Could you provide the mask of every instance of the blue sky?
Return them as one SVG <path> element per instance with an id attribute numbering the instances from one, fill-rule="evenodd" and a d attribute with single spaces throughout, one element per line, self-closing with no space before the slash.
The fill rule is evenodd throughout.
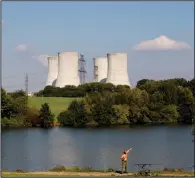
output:
<path id="1" fill-rule="evenodd" d="M 45 60 L 45 55 L 55 55 L 61 51 L 77 51 L 85 55 L 87 66 L 87 81 L 92 81 L 93 77 L 93 62 L 92 58 L 98 56 L 105 56 L 110 52 L 123 52 L 128 53 L 128 72 L 132 86 L 135 86 L 137 81 L 144 78 L 159 79 L 182 77 L 189 79 L 193 78 L 194 74 L 194 13 L 193 2 L 14 2 L 3 2 L 2 24 L 3 34 L 3 62 L 2 60 L 3 68 L 3 87 L 8 90 L 24 89 L 24 81 L 25 73 L 29 73 L 29 91 L 36 91 L 42 89 L 45 85 L 47 77 L 47 67 L 44 66 Z M 174 39 L 174 47 L 172 43 Z"/>

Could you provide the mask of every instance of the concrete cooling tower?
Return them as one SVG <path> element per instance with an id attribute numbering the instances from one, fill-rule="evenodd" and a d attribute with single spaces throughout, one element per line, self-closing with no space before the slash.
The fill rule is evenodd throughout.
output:
<path id="1" fill-rule="evenodd" d="M 48 57 L 48 76 L 46 84 L 46 86 L 51 85 L 49 86 L 54 86 L 55 84 L 56 78 L 57 80 L 58 70 L 58 56 L 52 56 L 54 57 L 50 56 L 52 57 Z"/>
<path id="2" fill-rule="evenodd" d="M 129 77 L 128 78 L 127 63 L 127 58 L 128 58 L 126 53 L 110 53 L 112 54 L 107 54 L 108 62 L 108 72 L 107 79 L 106 83 L 111 83 L 115 85 L 126 85 L 130 86 Z"/>
<path id="3" fill-rule="evenodd" d="M 78 66 L 79 54 L 76 52 L 60 52 L 58 55 L 58 74 L 55 86 L 58 87 L 63 87 L 67 85 L 71 85 L 78 86 L 80 83 L 78 68 Z"/>
<path id="4" fill-rule="evenodd" d="M 98 57 L 100 58 L 96 58 L 92 59 L 94 60 L 94 82 L 99 82 L 104 83 L 106 82 L 107 74 L 108 65 L 107 61 L 107 57 Z"/>

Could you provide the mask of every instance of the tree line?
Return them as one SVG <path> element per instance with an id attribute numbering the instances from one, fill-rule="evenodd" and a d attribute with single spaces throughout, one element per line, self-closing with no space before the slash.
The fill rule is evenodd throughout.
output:
<path id="1" fill-rule="evenodd" d="M 27 94 L 23 90 L 19 90 L 14 92 L 8 93 L 2 88 L 1 89 L 1 125 L 3 128 L 6 127 L 30 127 L 34 126 L 47 127 L 51 127 L 54 121 L 54 115 L 52 114 L 48 104 L 46 103 L 45 103 L 41 106 L 40 110 L 33 108 L 29 108 L 28 105 L 28 98 Z"/>
<path id="2" fill-rule="evenodd" d="M 51 97 L 82 97 L 81 99 L 72 101 L 67 110 L 64 105 L 64 111 L 57 116 L 57 122 L 59 122 L 61 126 L 70 126 L 74 127 L 81 126 L 100 126 L 121 125 L 125 124 L 130 125 L 139 124 L 174 123 L 191 124 L 193 119 L 195 118 L 195 79 L 188 81 L 182 78 L 175 78 L 177 79 L 159 80 L 159 81 L 144 79 L 137 82 L 137 86 L 131 89 L 130 87 L 122 85 L 115 86 L 111 84 L 99 83 L 88 83 L 77 87 L 73 86 L 67 86 L 63 88 L 48 86 L 36 94 L 36 96 Z M 52 126 L 54 122 L 54 117 L 47 103 L 43 104 L 40 110 L 38 110 L 32 108 L 28 108 L 26 94 L 22 91 L 17 91 L 12 93 L 8 93 L 3 89 L 1 89 L 2 103 L 1 114 L 3 126 L 9 125 L 9 122 L 18 122 L 26 126 L 33 126 L 40 125 L 44 127 Z"/>
<path id="3" fill-rule="evenodd" d="M 47 86 L 42 90 L 34 94 L 37 96 L 48 97 L 82 97 L 87 96 L 85 95 L 89 93 L 104 92 L 118 92 L 122 89 L 125 88 L 129 88 L 129 86 L 122 85 L 118 85 L 116 86 L 110 83 L 99 83 L 93 82 L 95 83 L 88 83 L 77 86 L 68 85 L 64 87 L 60 88 L 61 87 Z"/>
<path id="4" fill-rule="evenodd" d="M 61 125 L 79 126 L 96 125 L 100 126 L 109 125 L 131 124 L 174 123 L 184 123 L 188 124 L 192 123 L 192 119 L 195 117 L 195 113 L 194 109 L 195 105 L 194 94 L 194 79 L 190 81 L 186 81 L 185 79 L 173 79 L 156 81 L 144 79 L 138 82 L 136 88 L 131 89 L 126 86 L 119 86 L 113 88 L 115 89 L 108 91 L 104 91 L 88 92 L 82 100 L 76 100 L 71 103 L 66 111 L 64 111 L 57 117 Z"/>

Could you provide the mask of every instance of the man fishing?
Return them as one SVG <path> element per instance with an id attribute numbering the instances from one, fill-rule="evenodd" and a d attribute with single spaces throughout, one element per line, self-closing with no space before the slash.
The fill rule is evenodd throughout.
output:
<path id="1" fill-rule="evenodd" d="M 126 174 L 127 172 L 127 162 L 129 150 L 130 151 L 133 149 L 131 148 L 128 150 L 124 151 L 122 155 L 121 154 L 122 168 L 121 173 L 123 173 L 124 169 Z"/>

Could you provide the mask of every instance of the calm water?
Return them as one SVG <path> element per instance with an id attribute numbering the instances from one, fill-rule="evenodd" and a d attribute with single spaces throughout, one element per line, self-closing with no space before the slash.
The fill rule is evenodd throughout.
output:
<path id="1" fill-rule="evenodd" d="M 92 167 L 96 169 L 114 168 L 116 169 L 120 168 L 120 156 L 124 148 L 132 147 L 133 151 L 129 155 L 129 161 L 128 163 L 129 171 L 136 171 L 137 167 L 133 164 L 140 163 L 161 164 L 157 166 L 154 166 L 153 169 L 157 169 L 166 167 L 171 168 L 183 168 L 187 170 L 191 170 L 190 166 L 194 165 L 194 145 L 192 141 L 191 128 L 190 126 L 181 126 L 177 127 L 163 126 L 152 126 L 148 127 L 125 128 L 99 129 L 83 129 L 61 128 L 55 128 L 47 130 L 38 128 L 24 129 L 11 129 L 2 131 L 2 170 L 14 171 L 17 169 L 22 169 L 26 171 L 30 171 L 47 170 L 56 166 L 57 165 L 63 165 L 69 167 L 75 166 L 84 167 Z"/>

